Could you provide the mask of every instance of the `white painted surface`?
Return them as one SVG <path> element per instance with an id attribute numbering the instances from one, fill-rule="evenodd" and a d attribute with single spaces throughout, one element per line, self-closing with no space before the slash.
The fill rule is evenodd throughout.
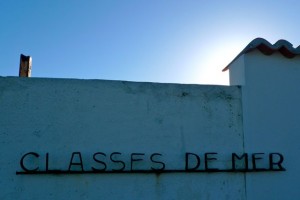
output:
<path id="1" fill-rule="evenodd" d="M 139 83 L 116 81 L 88 80 L 0 78 L 0 177 L 0 199 L 150 199 L 245 199 L 249 200 L 282 199 L 298 199 L 300 195 L 299 184 L 300 176 L 298 172 L 300 148 L 300 125 L 299 121 L 300 105 L 300 57 L 288 59 L 277 53 L 267 57 L 256 50 L 242 56 L 230 66 L 231 84 L 241 86 L 217 86 Z M 203 153 L 208 152 L 219 152 L 217 165 L 220 169 L 230 166 L 230 156 L 232 152 L 265 153 L 278 152 L 283 154 L 285 159 L 283 164 L 287 171 L 281 172 L 239 173 L 198 173 L 144 174 L 93 174 L 71 175 L 15 175 L 16 171 L 21 171 L 19 163 L 21 156 L 30 151 L 41 153 L 39 164 L 41 169 L 45 168 L 45 153 L 49 152 L 50 168 L 68 169 L 72 152 L 81 151 L 86 171 L 94 164 L 91 157 L 96 152 L 103 152 L 107 154 L 114 152 L 122 152 L 121 158 L 126 164 L 126 169 L 130 168 L 130 153 L 145 153 L 144 161 L 134 166 L 140 169 L 146 169 L 152 166 L 149 157 L 152 153 L 161 153 L 167 169 L 184 169 L 184 152 L 198 153 L 202 158 L 201 169 L 203 169 Z M 267 166 L 267 155 L 263 155 L 264 159 L 259 165 Z M 106 160 L 109 169 L 118 167 Z"/>
<path id="2" fill-rule="evenodd" d="M 197 174 L 193 173 L 169 174 L 94 174 L 72 175 L 15 175 L 16 171 L 21 171 L 19 164 L 21 156 L 28 152 L 34 151 L 41 154 L 40 167 L 43 168 L 43 156 L 48 151 L 50 155 L 50 167 L 67 169 L 72 152 L 81 151 L 85 166 L 91 165 L 91 155 L 96 152 L 104 152 L 108 154 L 117 151 L 122 152 L 122 158 L 127 164 L 130 153 L 144 153 L 148 155 L 155 152 L 162 153 L 166 162 L 166 168 L 184 168 L 184 162 L 182 158 L 185 152 L 192 152 L 202 154 L 206 152 L 219 152 L 219 158 L 218 166 L 228 166 L 230 162 L 230 156 L 232 152 L 243 153 L 243 136 L 241 98 L 240 88 L 236 87 L 141 83 L 114 81 L 52 79 L 44 79 L 0 78 L 0 134 L 1 138 L 0 153 L 0 199 L 47 199 L 197 199 L 245 199 L 245 176 L 241 173 L 235 173 Z M 145 162 L 146 168 L 149 163 Z"/>
<path id="3" fill-rule="evenodd" d="M 229 77 L 230 81 L 230 85 L 245 85 L 245 55 L 242 55 L 238 57 L 234 62 L 230 64 Z"/>
<path id="4" fill-rule="evenodd" d="M 275 53 L 271 56 L 265 56 L 258 51 L 254 51 L 245 55 L 245 80 L 246 84 L 242 87 L 243 101 L 243 110 L 245 141 L 245 150 L 250 152 L 255 151 L 269 152 L 276 151 L 282 152 L 285 156 L 286 172 L 273 174 L 274 173 L 265 174 L 262 176 L 258 174 L 247 174 L 247 193 L 248 199 L 300 199 L 300 189 L 299 191 L 300 177 L 299 171 L 300 161 L 299 157 L 300 151 L 300 123 L 299 118 L 300 108 L 299 104 L 300 100 L 300 56 L 290 59 L 285 58 L 280 53 Z"/>

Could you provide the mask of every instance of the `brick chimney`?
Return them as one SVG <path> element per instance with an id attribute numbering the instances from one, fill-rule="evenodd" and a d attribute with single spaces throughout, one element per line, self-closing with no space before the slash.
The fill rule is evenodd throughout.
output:
<path id="1" fill-rule="evenodd" d="M 31 77 L 31 72 L 32 62 L 32 58 L 30 56 L 26 56 L 22 54 L 20 56 L 20 64 L 19 73 L 19 77 Z"/>

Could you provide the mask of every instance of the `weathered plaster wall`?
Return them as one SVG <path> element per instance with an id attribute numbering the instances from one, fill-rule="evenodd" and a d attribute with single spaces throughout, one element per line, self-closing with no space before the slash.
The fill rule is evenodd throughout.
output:
<path id="1" fill-rule="evenodd" d="M 0 199 L 47 199 L 189 199 L 245 199 L 245 177 L 243 173 L 187 173 L 153 174 L 93 174 L 71 175 L 16 175 L 16 171 L 21 171 L 19 160 L 25 153 L 34 151 L 40 154 L 38 165 L 43 169 L 45 164 L 45 152 L 49 153 L 49 167 L 67 169 L 72 152 L 81 151 L 83 159 L 84 166 L 88 168 L 93 165 L 91 155 L 96 152 L 103 152 L 107 154 L 114 152 L 123 152 L 119 158 L 126 162 L 126 170 L 128 166 L 130 153 L 145 153 L 144 163 L 135 167 L 149 168 L 149 160 L 148 156 L 152 153 L 161 153 L 166 164 L 166 168 L 184 168 L 184 162 L 183 157 L 185 152 L 192 152 L 197 153 L 203 157 L 203 152 L 218 152 L 219 161 L 215 164 L 222 167 L 230 165 L 231 152 L 244 153 L 241 99 L 241 92 L 239 87 L 142 83 L 114 81 L 89 80 L 0 78 L 0 186 Z M 108 167 L 116 167 L 110 163 Z"/>

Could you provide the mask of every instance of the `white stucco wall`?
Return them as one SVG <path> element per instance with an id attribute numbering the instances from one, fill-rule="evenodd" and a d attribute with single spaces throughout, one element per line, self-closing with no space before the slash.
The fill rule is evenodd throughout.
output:
<path id="1" fill-rule="evenodd" d="M 243 110 L 245 141 L 245 151 L 255 151 L 270 152 L 276 150 L 282 152 L 285 156 L 286 172 L 274 174 L 275 173 L 267 173 L 263 176 L 256 174 L 247 174 L 247 193 L 248 199 L 299 199 L 300 195 L 299 185 L 300 176 L 298 169 L 300 162 L 299 156 L 300 152 L 300 127 L 299 118 L 300 108 L 299 104 L 300 100 L 300 56 L 290 59 L 283 57 L 280 53 L 275 53 L 270 56 L 265 56 L 256 50 L 245 55 L 245 84 L 242 88 L 243 104 Z"/>
<path id="2" fill-rule="evenodd" d="M 0 199 L 22 199 L 26 200 L 43 199 L 47 200 L 54 199 L 203 199 L 246 199 L 245 173 L 195 173 L 129 174 L 88 174 L 66 175 L 16 175 L 16 171 L 22 171 L 19 163 L 22 156 L 28 152 L 36 152 L 40 154 L 39 161 L 33 165 L 39 165 L 40 169 L 45 168 L 45 154 L 49 152 L 49 167 L 64 169 L 68 168 L 72 152 L 81 152 L 83 159 L 84 166 L 88 168 L 93 165 L 91 156 L 96 152 L 103 152 L 107 154 L 114 152 L 122 152 L 120 157 L 125 163 L 128 170 L 130 153 L 145 153 L 144 160 L 141 165 L 137 164 L 136 168 L 149 168 L 149 154 L 154 153 L 161 153 L 166 164 L 166 169 L 184 168 L 184 152 L 193 152 L 198 154 L 203 158 L 204 152 L 218 152 L 217 166 L 224 167 L 230 165 L 231 152 L 244 153 L 244 148 L 241 98 L 241 91 L 239 87 L 171 84 L 137 83 L 116 81 L 22 78 L 1 78 L 0 79 L 0 186 Z M 268 134 L 285 133 L 285 131 L 261 129 Z M 269 149 L 264 146 L 262 141 L 255 147 L 260 151 Z M 255 175 L 247 178 L 248 183 L 255 182 Z M 246 147 L 251 150 L 250 145 L 255 136 L 246 138 L 251 143 Z M 274 138 L 278 143 L 282 144 L 282 138 Z M 108 168 L 117 167 L 108 161 Z M 258 138 L 269 139 L 267 137 L 259 135 Z M 293 121 L 289 123 L 293 126 L 298 127 Z M 247 185 L 249 190 L 256 190 Z M 280 175 L 276 173 L 275 180 Z M 292 135 L 297 135 L 293 132 L 288 133 Z M 286 150 L 280 146 L 279 150 Z M 271 147 L 277 146 L 275 142 Z"/>
<path id="3" fill-rule="evenodd" d="M 230 78 L 232 86 L 218 86 L 142 83 L 117 81 L 87 80 L 0 77 L 0 186 L 0 199 L 149 199 L 293 199 L 298 199 L 300 195 L 298 187 L 300 178 L 298 171 L 300 148 L 299 144 L 300 136 L 299 112 L 300 90 L 300 58 L 287 59 L 277 52 L 267 57 L 256 50 L 238 58 L 230 67 Z M 142 153 L 146 155 L 135 157 L 143 160 L 134 163 L 133 168 L 137 170 L 150 169 L 161 165 L 151 162 L 150 156 L 154 153 L 163 154 L 157 159 L 164 162 L 167 170 L 184 169 L 185 165 L 184 157 L 186 152 L 197 153 L 201 158 L 200 169 L 204 169 L 204 152 L 217 152 L 217 161 L 213 161 L 213 167 L 224 169 L 231 167 L 231 153 L 249 153 L 249 169 L 253 168 L 251 157 L 251 153 L 261 153 L 262 160 L 258 160 L 258 167 L 268 168 L 268 153 L 278 152 L 284 155 L 284 167 L 286 171 L 275 172 L 239 173 L 124 173 L 94 174 L 62 174 L 16 175 L 21 171 L 20 160 L 27 152 L 37 152 L 40 158 L 28 157 L 24 164 L 30 168 L 38 167 L 42 172 L 46 167 L 46 153 L 49 154 L 48 168 L 67 170 L 73 152 L 81 152 L 85 171 L 101 166 L 93 160 L 93 153 L 102 152 L 108 156 L 104 160 L 109 171 L 121 167 L 109 159 L 109 155 L 114 152 L 121 152 L 117 157 L 125 163 L 125 170 L 131 170 L 131 153 Z"/>
<path id="4" fill-rule="evenodd" d="M 240 86 L 245 85 L 245 55 L 242 55 L 240 56 L 230 64 L 229 75 L 230 84 L 231 86 L 235 85 L 239 85 Z"/>

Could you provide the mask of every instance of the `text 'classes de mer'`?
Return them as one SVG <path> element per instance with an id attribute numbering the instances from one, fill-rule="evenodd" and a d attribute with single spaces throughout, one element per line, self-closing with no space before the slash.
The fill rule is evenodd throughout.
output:
<path id="1" fill-rule="evenodd" d="M 50 153 L 41 154 L 34 152 L 30 152 L 23 155 L 20 159 L 20 168 L 23 170 L 15 172 L 18 174 L 73 174 L 96 173 L 159 173 L 182 172 L 249 172 L 272 171 L 286 171 L 283 165 L 284 157 L 281 153 L 233 153 L 227 157 L 231 159 L 228 168 L 220 168 L 216 165 L 220 162 L 221 158 L 219 154 L 215 152 L 208 152 L 200 155 L 192 152 L 186 152 L 182 158 L 182 165 L 172 169 L 168 168 L 168 164 L 171 162 L 167 155 L 164 155 L 160 153 L 144 154 L 146 153 L 136 153 L 126 154 L 119 152 L 105 153 L 101 152 L 97 152 L 90 155 L 84 155 L 80 152 L 74 152 L 70 155 L 70 159 L 64 160 L 50 160 L 53 159 L 58 159 L 57 155 L 52 158 Z M 53 163 L 60 163 L 64 162 L 67 168 L 61 169 L 57 166 L 53 165 Z"/>

